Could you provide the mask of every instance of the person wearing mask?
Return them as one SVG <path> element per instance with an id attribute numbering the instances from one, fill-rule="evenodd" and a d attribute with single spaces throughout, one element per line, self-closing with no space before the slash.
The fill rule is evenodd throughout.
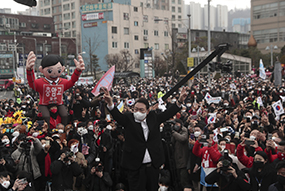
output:
<path id="1" fill-rule="evenodd" d="M 158 114 L 154 111 L 149 111 L 149 103 L 147 99 L 143 98 L 139 98 L 134 105 L 133 113 L 128 112 L 123 114 L 114 106 L 109 92 L 104 89 L 104 99 L 110 112 L 115 120 L 125 128 L 125 139 L 122 160 L 122 166 L 128 170 L 129 189 L 139 191 L 147 189 L 149 191 L 156 191 L 158 188 L 158 182 L 159 168 L 164 162 L 164 156 L 160 133 L 160 124 L 173 116 L 181 109 L 181 105 L 187 97 L 187 92 L 186 87 L 183 87 L 178 100 L 177 103 L 172 104 L 168 109 L 163 112 Z"/>
<path id="2" fill-rule="evenodd" d="M 90 103 L 83 94 L 80 88 L 78 86 L 75 90 L 75 93 L 72 104 L 72 107 L 71 107 L 73 111 L 74 118 L 79 120 L 83 118 L 82 114 L 84 110 L 86 112 L 87 108 L 89 108 L 90 104 Z M 86 113 L 85 114 L 84 118 L 87 118 L 88 120 L 88 113 Z"/>
<path id="3" fill-rule="evenodd" d="M 220 158 L 216 169 L 206 176 L 205 180 L 208 184 L 212 184 L 217 183 L 220 191 L 225 191 L 229 190 L 236 191 L 246 191 L 251 189 L 250 185 L 247 181 L 247 179 L 244 173 L 238 169 L 236 165 L 234 164 L 232 160 L 228 155 L 228 151 L 226 150 L 225 150 L 224 155 Z"/>
<path id="4" fill-rule="evenodd" d="M 275 170 L 268 162 L 268 158 L 265 152 L 263 151 L 257 151 L 254 156 L 254 161 L 252 167 L 248 170 L 248 174 L 250 179 L 249 181 L 251 186 L 251 190 L 254 190 L 267 191 L 270 185 L 276 182 L 277 178 L 277 175 Z"/>
<path id="5" fill-rule="evenodd" d="M 284 191 L 285 189 L 285 161 L 282 161 L 278 162 L 276 166 L 277 176 L 277 182 L 269 186 L 268 191 Z"/>
<path id="6" fill-rule="evenodd" d="M 95 96 L 91 102 L 91 107 L 96 108 L 98 106 L 101 113 L 100 117 L 103 119 L 105 119 L 107 115 L 108 114 L 110 113 L 107 108 L 106 105 L 106 104 L 103 99 L 104 90 L 105 91 L 106 91 L 108 90 L 104 87 L 100 87 L 99 91 L 99 95 Z"/>
<path id="7" fill-rule="evenodd" d="M 104 164 L 104 171 L 111 173 L 112 163 L 113 145 L 113 139 L 111 133 L 112 127 L 110 123 L 106 126 L 106 127 L 101 135 L 100 148 L 99 155 L 101 160 Z"/>
<path id="8" fill-rule="evenodd" d="M 11 183 L 11 178 L 10 180 L 11 176 L 10 173 L 7 171 L 1 171 L 0 174 L 0 191 L 8 191 L 11 186 L 12 188 Z"/>

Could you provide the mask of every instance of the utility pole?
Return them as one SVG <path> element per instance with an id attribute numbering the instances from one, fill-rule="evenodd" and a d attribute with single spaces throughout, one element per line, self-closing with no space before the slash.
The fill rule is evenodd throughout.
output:
<path id="1" fill-rule="evenodd" d="M 190 23 L 191 25 L 190 19 L 191 15 L 189 14 L 187 15 L 189 20 L 188 33 L 188 57 L 191 58 L 191 28 Z M 189 79 L 188 84 L 189 88 L 191 86 L 191 82 Z M 189 73 L 191 71 L 191 67 L 189 65 L 188 71 L 189 69 Z"/>
<path id="2" fill-rule="evenodd" d="M 208 55 L 210 55 L 211 47 L 211 41 L 210 26 L 210 1 L 212 0 L 208 0 Z M 208 66 L 208 87 L 210 87 L 210 84 L 211 78 L 209 64 Z"/>

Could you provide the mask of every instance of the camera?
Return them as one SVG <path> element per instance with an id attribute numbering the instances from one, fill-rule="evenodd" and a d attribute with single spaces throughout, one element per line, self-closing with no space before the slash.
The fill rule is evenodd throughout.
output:
<path id="1" fill-rule="evenodd" d="M 97 165 L 99 166 L 95 166 L 97 167 L 95 168 L 97 172 L 102 172 L 103 170 L 103 166 L 101 165 Z"/>
<path id="2" fill-rule="evenodd" d="M 67 151 L 66 153 L 65 151 L 65 156 L 64 161 L 67 162 L 69 161 L 69 157 L 73 157 L 74 153 L 69 151 Z"/>
<path id="3" fill-rule="evenodd" d="M 103 98 L 104 93 L 103 92 L 99 94 L 98 97 Z"/>
<path id="4" fill-rule="evenodd" d="M 222 162 L 222 165 L 221 170 L 223 171 L 227 171 L 231 165 L 231 162 L 229 158 L 229 154 L 228 150 L 224 150 L 223 159 L 221 162 Z"/>

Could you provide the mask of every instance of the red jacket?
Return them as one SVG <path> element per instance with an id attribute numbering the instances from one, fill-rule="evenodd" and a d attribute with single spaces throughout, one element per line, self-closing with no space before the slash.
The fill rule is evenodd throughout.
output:
<path id="1" fill-rule="evenodd" d="M 236 152 L 238 159 L 242 164 L 248 168 L 251 168 L 253 164 L 254 158 L 250 156 L 251 157 L 246 156 L 244 153 L 244 147 L 239 144 L 237 148 L 237 152 Z M 261 147 L 258 147 L 254 150 L 257 151 L 263 151 Z"/>
<path id="2" fill-rule="evenodd" d="M 194 145 L 193 150 L 192 149 L 193 154 L 201 158 L 202 158 L 202 167 L 205 168 L 216 168 L 216 167 L 218 160 L 216 160 L 217 157 L 215 152 L 212 153 L 215 153 L 213 159 L 210 153 L 210 150 L 214 150 L 217 149 L 217 144 L 211 147 L 202 147 L 201 149 L 201 143 L 197 140 Z M 209 165 L 205 166 L 205 162 L 208 161 L 207 164 Z"/>
<path id="3" fill-rule="evenodd" d="M 277 154 L 274 154 L 273 156 L 271 148 L 268 152 L 267 149 L 264 149 L 264 151 L 267 155 L 270 163 L 274 161 L 274 160 L 278 158 Z M 275 152 L 277 153 L 277 148 L 275 148 Z"/>
<path id="4" fill-rule="evenodd" d="M 50 83 L 44 78 L 35 79 L 34 71 L 32 70 L 27 70 L 27 78 L 29 86 L 34 90 L 38 92 L 40 96 L 40 100 L 39 105 L 46 105 L 53 104 L 62 105 L 63 103 L 62 99 L 62 95 L 65 91 L 73 86 L 74 86 L 75 82 L 78 80 L 81 73 L 76 69 L 75 68 L 73 75 L 72 75 L 70 80 L 59 78 L 58 84 L 54 85 L 50 85 Z M 51 86 L 54 87 L 56 91 L 55 96 L 53 96 L 52 98 L 53 92 L 53 88 L 49 87 Z M 58 96 L 60 97 L 56 97 L 56 96 Z M 61 95 L 61 100 L 60 98 Z"/>

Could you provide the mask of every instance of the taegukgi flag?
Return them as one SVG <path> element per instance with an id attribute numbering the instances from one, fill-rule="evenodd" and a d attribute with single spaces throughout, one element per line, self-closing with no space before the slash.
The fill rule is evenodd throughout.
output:
<path id="1" fill-rule="evenodd" d="M 274 112 L 276 116 L 279 116 L 284 113 L 284 110 L 280 99 L 279 101 L 278 101 L 273 104 L 272 105 L 273 110 L 274 108 Z"/>
<path id="2" fill-rule="evenodd" d="M 262 60 L 263 59 L 260 59 L 259 72 L 259 77 L 263 79 L 264 81 L 266 79 L 266 75 L 264 67 Z"/>
<path id="3" fill-rule="evenodd" d="M 216 121 L 216 114 L 218 113 L 209 113 L 208 116 L 209 114 L 208 120 L 208 124 L 213 123 L 217 122 Z"/>
<path id="4" fill-rule="evenodd" d="M 97 96 L 99 95 L 99 91 L 101 87 L 106 87 L 109 92 L 111 90 L 114 77 L 115 70 L 115 66 L 112 66 L 101 78 L 94 88 L 91 92 L 93 95 Z"/>

